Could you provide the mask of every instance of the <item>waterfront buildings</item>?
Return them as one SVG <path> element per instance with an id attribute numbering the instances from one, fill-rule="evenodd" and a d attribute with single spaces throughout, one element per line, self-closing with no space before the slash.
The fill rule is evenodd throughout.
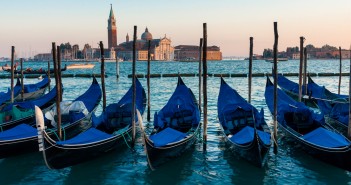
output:
<path id="1" fill-rule="evenodd" d="M 199 61 L 199 46 L 191 45 L 180 45 L 175 47 L 175 60 L 180 61 Z M 207 60 L 211 61 L 218 60 L 222 60 L 222 54 L 219 47 L 217 46 L 208 46 L 207 49 Z"/>

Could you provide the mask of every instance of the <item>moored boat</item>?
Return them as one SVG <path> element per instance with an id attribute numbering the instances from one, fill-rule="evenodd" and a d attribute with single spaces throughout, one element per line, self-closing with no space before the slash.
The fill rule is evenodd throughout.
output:
<path id="1" fill-rule="evenodd" d="M 93 82 L 86 92 L 71 102 L 62 102 L 62 113 L 62 122 L 61 127 L 64 137 L 64 139 L 68 139 L 89 128 L 92 125 L 89 122 L 92 112 L 94 112 L 97 106 L 101 99 L 101 91 L 100 87 L 95 78 L 94 78 Z M 38 151 L 38 136 L 37 130 L 35 126 L 35 122 L 24 122 L 17 126 L 12 128 L 5 131 L 0 132 L 0 158 L 10 157 L 21 154 Z M 54 140 L 58 140 L 57 135 L 57 129 L 55 121 L 55 116 L 51 117 L 45 121 L 45 125 L 48 135 L 54 138 Z M 43 110 L 47 115 L 52 115 L 52 112 L 55 112 L 55 107 L 51 106 Z M 56 93 L 56 87 L 50 91 Z M 33 106 L 33 115 L 34 113 L 34 104 Z M 53 118 L 53 120 L 49 120 Z"/>
<path id="2" fill-rule="evenodd" d="M 177 87 L 165 106 L 158 112 L 154 115 L 154 130 L 148 135 L 143 130 L 142 134 L 146 149 L 146 153 L 148 157 L 148 163 L 151 168 L 158 166 L 170 159 L 180 155 L 189 149 L 196 141 L 200 130 L 200 113 L 198 104 L 196 99 L 190 88 L 185 85 L 182 79 L 178 76 L 178 82 Z"/>
<path id="3" fill-rule="evenodd" d="M 299 143 L 304 151 L 317 159 L 346 170 L 351 171 L 351 142 L 341 134 L 327 124 L 325 122 L 323 115 L 316 114 L 302 103 L 294 100 L 283 91 L 278 89 L 277 97 L 278 101 L 278 108 L 277 121 L 280 129 L 284 132 L 286 136 L 289 136 Z M 274 109 L 273 104 L 273 85 L 267 76 L 267 81 L 265 93 L 266 104 L 272 113 Z"/>
<path id="4" fill-rule="evenodd" d="M 91 121 L 92 127 L 76 136 L 70 139 L 63 141 L 55 141 L 54 139 L 44 127 L 42 115 L 40 109 L 36 109 L 37 118 L 37 122 L 39 145 L 42 146 L 41 150 L 43 154 L 44 160 L 48 168 L 53 169 L 59 169 L 78 164 L 86 161 L 95 159 L 96 157 L 104 154 L 107 152 L 120 147 L 125 147 L 131 145 L 132 119 L 132 98 L 133 88 L 131 87 L 118 103 L 113 103 L 106 107 L 106 108 L 99 117 L 93 116 Z M 142 114 L 145 109 L 146 96 L 143 88 L 138 80 L 136 80 L 136 107 L 139 112 L 138 114 Z M 141 122 L 142 120 L 141 116 L 139 115 L 138 121 Z"/>
<path id="5" fill-rule="evenodd" d="M 240 96 L 237 91 L 233 89 L 221 77 L 221 83 L 217 106 L 218 116 L 224 137 L 229 150 L 233 151 L 236 154 L 249 161 L 260 168 L 265 164 L 271 144 L 271 134 L 268 126 L 264 119 L 264 113 L 262 108 L 260 114 L 257 109 Z"/>
<path id="6" fill-rule="evenodd" d="M 74 64 L 71 64 L 67 66 L 67 69 L 90 69 L 94 68 L 95 64 L 85 63 L 78 63 Z"/>

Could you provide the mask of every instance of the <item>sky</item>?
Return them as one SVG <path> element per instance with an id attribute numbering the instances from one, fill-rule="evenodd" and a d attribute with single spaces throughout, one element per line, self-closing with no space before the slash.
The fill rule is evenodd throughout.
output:
<path id="1" fill-rule="evenodd" d="M 103 41 L 104 45 L 107 46 L 107 21 L 110 9 L 110 4 L 112 4 L 117 23 L 117 32 L 118 43 L 124 42 L 127 34 L 132 38 L 134 24 L 138 29 L 137 35 L 139 39 L 147 26 L 154 39 L 166 36 L 172 40 L 172 45 L 199 45 L 199 40 L 203 35 L 203 23 L 207 23 L 208 46 L 215 45 L 220 47 L 224 56 L 249 56 L 249 37 L 254 37 L 254 54 L 262 54 L 264 48 L 272 48 L 274 41 L 273 22 L 278 22 L 278 31 L 279 37 L 278 50 L 282 51 L 291 46 L 299 46 L 299 37 L 303 35 L 306 39 L 305 44 L 312 44 L 318 48 L 326 44 L 346 49 L 350 49 L 351 37 L 351 0 L 345 0 L 215 0 L 92 0 L 0 0 L 0 57 L 9 57 L 11 53 L 11 46 L 15 46 L 18 57 L 28 57 L 40 53 L 46 53 L 50 52 L 52 42 L 78 44 L 81 50 L 86 42 L 96 48 L 99 41 Z"/>

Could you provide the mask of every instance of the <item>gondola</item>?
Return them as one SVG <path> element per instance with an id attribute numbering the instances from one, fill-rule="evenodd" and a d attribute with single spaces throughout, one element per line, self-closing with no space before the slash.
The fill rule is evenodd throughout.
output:
<path id="1" fill-rule="evenodd" d="M 60 106 L 66 109 L 61 109 L 62 115 L 62 125 L 61 129 L 65 139 L 70 138 L 87 129 L 92 125 L 87 121 L 91 118 L 91 113 L 95 111 L 101 99 L 101 89 L 95 78 L 94 78 L 93 82 L 87 91 L 77 98 L 72 102 L 62 102 L 63 104 L 67 104 L 71 105 L 68 107 L 64 105 Z M 37 130 L 35 126 L 35 121 L 31 122 L 26 122 L 20 122 L 23 123 L 11 129 L 4 131 L 0 132 L 0 158 L 4 158 L 26 153 L 38 151 L 38 147 Z M 55 140 L 58 140 L 57 135 L 57 129 L 54 122 L 46 118 L 45 123 L 45 127 L 47 128 L 47 132 L 51 137 L 55 137 Z M 55 111 L 55 107 L 48 107 L 48 109 L 43 109 L 48 114 Z M 56 86 L 52 91 L 56 93 Z M 33 107 L 34 110 L 34 104 Z"/>
<path id="2" fill-rule="evenodd" d="M 19 79 L 17 79 L 17 82 L 14 87 L 14 100 L 17 101 L 29 100 L 37 98 L 41 96 L 45 93 L 46 87 L 48 87 L 50 83 L 50 81 L 47 76 L 44 78 L 39 82 L 35 84 L 25 84 L 24 87 L 24 92 L 23 97 L 22 99 L 21 90 L 21 83 Z M 0 105 L 10 101 L 11 97 L 11 90 L 9 87 L 8 92 L 0 92 Z"/>
<path id="3" fill-rule="evenodd" d="M 34 69 L 28 68 L 24 70 L 23 69 L 23 74 L 47 74 L 48 72 L 48 70 L 42 69 L 43 68 L 32 70 Z M 14 70 L 14 74 L 21 74 L 21 70 Z M 64 71 L 68 70 L 67 69 L 67 67 L 66 64 L 64 68 L 61 68 L 61 72 Z M 4 71 L 11 72 L 11 69 L 4 69 L 3 67 Z M 54 69 L 50 69 L 50 73 L 53 74 L 54 74 Z"/>
<path id="4" fill-rule="evenodd" d="M 308 74 L 307 93 L 305 87 L 302 88 L 302 98 L 304 101 L 306 105 L 317 108 L 318 106 L 318 101 L 316 100 L 326 100 L 330 102 L 336 101 L 348 101 L 348 96 L 346 95 L 339 95 L 330 91 L 329 90 L 315 84 L 309 75 Z M 290 96 L 294 99 L 297 100 L 299 95 L 299 85 L 280 74 L 278 74 L 278 84 L 281 89 Z"/>
<path id="5" fill-rule="evenodd" d="M 351 142 L 341 134 L 331 127 L 326 124 L 323 115 L 315 113 L 301 102 L 297 102 L 294 100 L 280 89 L 278 89 L 277 98 L 278 102 L 277 107 L 277 121 L 280 129 L 284 132 L 286 136 L 290 136 L 294 140 L 299 143 L 303 150 L 315 158 L 330 164 L 346 170 L 351 171 Z M 266 103 L 271 113 L 274 111 L 273 102 L 273 98 L 274 88 L 272 83 L 267 76 L 267 81 L 265 95 Z"/>
<path id="6" fill-rule="evenodd" d="M 57 95 L 55 89 L 53 89 L 48 93 L 36 99 L 20 102 L 8 103 L 3 105 L 1 110 L 0 113 L 0 131 L 4 131 L 14 127 L 22 123 L 33 123 L 34 121 L 34 107 L 35 105 L 42 108 L 43 109 L 50 107 L 55 101 Z"/>
<path id="7" fill-rule="evenodd" d="M 232 151 L 236 154 L 252 163 L 256 166 L 261 167 L 265 164 L 271 144 L 271 134 L 268 126 L 264 119 L 264 113 L 262 108 L 260 114 L 257 109 L 240 96 L 237 91 L 233 89 L 221 77 L 221 83 L 217 106 L 219 120 L 225 140 L 228 149 Z"/>
<path id="8" fill-rule="evenodd" d="M 148 136 L 143 130 L 142 134 L 148 158 L 149 165 L 152 169 L 172 158 L 180 155 L 192 146 L 197 139 L 200 128 L 200 113 L 198 104 L 196 99 L 190 88 L 186 86 L 180 77 L 178 77 L 178 83 L 176 89 L 167 103 L 158 113 L 156 111 L 154 118 L 154 129 Z"/>
<path id="9" fill-rule="evenodd" d="M 323 114 L 327 117 L 329 121 L 328 121 L 332 126 L 345 135 L 347 134 L 347 131 L 349 119 L 349 99 L 347 95 L 341 95 L 334 93 L 331 92 L 323 86 L 321 86 L 315 83 L 311 78 L 312 77 L 308 77 L 308 85 L 310 93 L 310 94 L 309 98 L 314 100 Z"/>
<path id="10" fill-rule="evenodd" d="M 36 109 L 37 119 L 37 125 L 39 136 L 39 145 L 43 145 L 41 149 L 43 154 L 44 160 L 48 168 L 53 169 L 59 169 L 78 164 L 90 160 L 95 159 L 96 157 L 114 149 L 121 147 L 130 146 L 131 142 L 132 122 L 132 98 L 133 88 L 131 87 L 118 103 L 108 105 L 103 113 L 99 117 L 93 116 L 91 121 L 92 123 L 92 127 L 76 136 L 70 139 L 63 141 L 55 141 L 53 137 L 44 128 L 42 114 L 40 109 Z M 142 115 L 145 109 L 146 97 L 145 92 L 139 81 L 136 79 L 136 107 Z M 143 121 L 139 115 L 139 122 Z"/>

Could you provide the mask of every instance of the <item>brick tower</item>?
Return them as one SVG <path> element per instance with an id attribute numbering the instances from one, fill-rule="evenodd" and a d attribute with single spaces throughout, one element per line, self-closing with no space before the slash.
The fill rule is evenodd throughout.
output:
<path id="1" fill-rule="evenodd" d="M 112 5 L 111 3 L 111 7 L 108 21 L 108 47 L 109 49 L 113 47 L 116 48 L 117 46 L 117 33 L 116 20 L 113 12 Z"/>

